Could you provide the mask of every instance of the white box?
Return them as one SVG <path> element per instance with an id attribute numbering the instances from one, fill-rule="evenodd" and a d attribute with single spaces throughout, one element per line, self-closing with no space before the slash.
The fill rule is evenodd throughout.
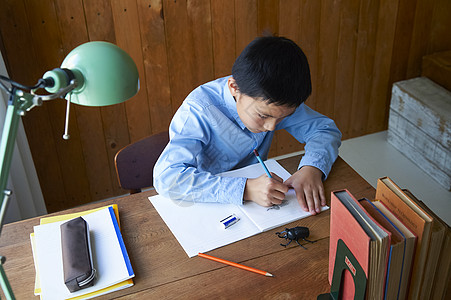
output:
<path id="1" fill-rule="evenodd" d="M 451 92 L 436 84 L 430 80 L 424 77 L 420 77 L 395 83 L 392 90 L 392 97 L 391 101 L 389 119 L 388 142 L 410 159 L 448 190 L 451 190 Z"/>

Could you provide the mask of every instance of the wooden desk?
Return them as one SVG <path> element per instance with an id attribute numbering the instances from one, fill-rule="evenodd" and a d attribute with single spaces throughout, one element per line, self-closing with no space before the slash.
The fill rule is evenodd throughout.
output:
<path id="1" fill-rule="evenodd" d="M 285 227 L 305 226 L 310 228 L 310 239 L 319 242 L 304 245 L 309 249 L 305 250 L 293 243 L 287 249 L 278 244 L 282 241 L 274 233 L 285 228 L 279 228 L 265 232 L 212 251 L 209 254 L 270 272 L 276 276 L 271 278 L 197 257 L 189 258 L 151 204 L 147 197 L 154 195 L 154 190 L 141 193 L 99 203 L 92 204 L 56 213 L 61 214 L 81 211 L 115 203 L 118 203 L 122 232 L 135 274 L 135 286 L 99 298 L 102 299 L 243 299 L 316 299 L 317 294 L 329 292 L 328 274 L 329 224 L 330 210 L 289 224 Z M 39 217 L 4 225 L 0 240 L 0 254 L 6 257 L 5 270 L 17 299 L 39 299 L 33 294 L 35 273 L 29 235 L 39 223 Z M 375 190 L 347 164 L 339 157 L 325 183 L 326 194 L 330 205 L 330 191 L 347 187 L 357 198 L 363 197 L 374 198 Z M 287 158 L 279 162 L 292 174 L 296 169 L 299 158 Z"/>

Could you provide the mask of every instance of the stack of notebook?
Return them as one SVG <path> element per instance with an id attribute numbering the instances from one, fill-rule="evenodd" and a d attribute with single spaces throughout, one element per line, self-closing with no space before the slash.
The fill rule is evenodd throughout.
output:
<path id="1" fill-rule="evenodd" d="M 121 234 L 119 224 L 118 210 L 116 205 L 96 209 L 73 214 L 42 218 L 39 226 L 34 226 L 34 231 L 30 235 L 36 272 L 35 295 L 39 295 L 41 299 L 88 299 L 132 286 L 134 274 Z M 96 278 L 93 286 L 71 293 L 65 285 L 63 277 L 60 225 L 69 220 L 81 216 L 89 225 L 92 254 L 94 266 L 96 270 Z"/>
<path id="2" fill-rule="evenodd" d="M 334 191 L 331 196 L 331 221 L 329 269 L 329 281 L 332 282 L 338 240 L 342 240 L 360 264 L 367 279 L 366 294 L 368 299 L 441 299 L 444 295 L 451 272 L 451 232 L 448 226 L 443 222 L 419 200 L 407 190 L 399 188 L 388 176 L 378 180 L 375 199 L 371 201 L 364 199 L 357 200 L 348 190 Z M 343 296 L 352 295 L 355 290 L 352 272 L 346 272 L 343 277 L 342 290 Z"/>

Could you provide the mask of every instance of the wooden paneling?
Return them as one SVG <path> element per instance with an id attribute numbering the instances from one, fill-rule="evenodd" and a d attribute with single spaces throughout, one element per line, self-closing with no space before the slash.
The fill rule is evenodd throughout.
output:
<path id="1" fill-rule="evenodd" d="M 334 111 L 335 115 L 334 119 L 337 125 L 340 129 L 344 137 L 349 137 L 351 133 L 351 128 L 352 120 L 348 109 L 352 107 L 352 100 L 355 69 L 358 32 L 360 1 L 343 1 L 340 10 L 340 16 L 339 31 L 337 49 L 337 63 L 335 77 L 335 98 L 340 100 L 334 100 Z"/>
<path id="2" fill-rule="evenodd" d="M 300 20 L 300 2 L 296 0 L 291 0 L 289 1 L 279 1 L 279 16 L 285 16 L 280 19 L 278 26 L 279 35 L 289 38 L 301 46 L 301 41 L 300 37 L 301 33 Z M 269 157 L 284 153 L 289 153 L 298 151 L 303 149 L 303 144 L 298 143 L 287 131 L 284 130 L 277 133 L 274 138 L 272 146 L 270 150 Z"/>
<path id="3" fill-rule="evenodd" d="M 168 0 L 163 2 L 163 7 L 167 47 L 169 70 L 169 78 L 171 94 L 171 99 L 173 112 L 175 112 L 182 102 L 185 97 L 189 94 L 195 85 L 195 78 L 194 74 L 197 70 L 194 59 L 195 55 L 191 29 L 188 14 L 187 0 L 172 1 Z"/>
<path id="4" fill-rule="evenodd" d="M 164 21 L 163 16 L 163 6 L 160 0 L 137 0 L 139 15 L 142 47 L 146 80 L 140 79 L 141 85 L 146 85 L 148 92 L 147 96 L 150 114 L 151 126 L 153 132 L 159 132 L 167 130 L 172 116 L 171 95 L 170 90 L 167 52 Z"/>
<path id="5" fill-rule="evenodd" d="M 317 102 L 316 103 L 316 110 L 320 111 L 324 114 L 330 116 L 334 114 L 335 90 L 335 80 L 337 64 L 337 53 L 339 32 L 340 12 L 340 1 L 336 0 L 332 1 L 326 0 L 321 1 L 319 28 L 318 52 L 317 63 L 317 76 L 313 87 L 316 91 Z"/>
<path id="6" fill-rule="evenodd" d="M 316 105 L 318 97 L 317 96 L 318 91 L 316 87 L 316 84 L 318 76 L 318 60 L 320 23 L 321 1 L 302 0 L 301 3 L 299 15 L 300 15 L 300 30 L 301 30 L 299 46 L 303 49 L 309 62 L 312 84 L 312 94 L 306 102 L 312 109 L 316 109 Z"/>
<path id="7" fill-rule="evenodd" d="M 389 84 L 389 80 L 390 64 L 392 56 L 392 51 L 395 31 L 393 29 L 396 24 L 396 15 L 398 8 L 397 2 L 390 0 L 382 0 L 379 5 L 378 26 L 377 28 L 373 70 L 371 78 L 371 84 L 369 110 L 366 126 L 366 131 L 371 132 L 376 132 L 385 129 L 388 118 L 390 99 L 387 95 L 387 91 L 391 90 L 391 84 Z M 422 61 L 420 56 L 418 61 Z"/>
<path id="8" fill-rule="evenodd" d="M 146 75 L 144 71 L 143 54 L 141 42 L 140 27 L 137 4 L 135 0 L 114 0 L 111 1 L 116 38 L 117 45 L 126 51 L 132 58 L 137 66 L 140 80 L 146 83 Z M 127 119 L 127 123 L 130 136 L 130 141 L 134 142 L 151 134 L 151 123 L 147 98 L 147 87 L 144 83 L 135 97 L 133 97 L 133 101 L 129 101 L 125 102 L 125 108 Z"/>
<path id="9" fill-rule="evenodd" d="M 237 57 L 250 41 L 251 42 L 258 34 L 258 26 L 257 19 L 258 15 L 257 8 L 257 0 L 234 0 L 235 18 L 235 25 L 234 23 L 235 31 L 235 56 Z M 229 69 L 231 70 L 233 62 Z"/>
<path id="10" fill-rule="evenodd" d="M 231 72 L 231 68 L 236 57 L 235 50 L 236 31 L 235 24 L 235 5 L 233 1 L 211 1 L 212 31 L 212 36 L 214 60 L 214 74 L 215 78 L 229 75 Z"/>
<path id="11" fill-rule="evenodd" d="M 354 70 L 354 79 L 351 111 L 349 116 L 360 116 L 357 118 L 351 118 L 350 136 L 357 136 L 361 132 L 366 131 L 367 120 L 370 112 L 369 107 L 371 100 L 371 87 L 374 63 L 377 28 L 377 21 L 379 6 L 378 0 L 361 0 L 360 5 L 358 29 L 356 50 L 356 54 Z"/>
<path id="12" fill-rule="evenodd" d="M 278 35 L 279 31 L 279 1 L 269 0 L 257 0 L 257 24 L 258 32 L 264 35 L 270 34 L 273 35 Z"/>
<path id="13" fill-rule="evenodd" d="M 321 0 L 237 0 L 233 1 L 211 0 L 40 0 L 2 0 L 0 4 L 0 47 L 11 78 L 25 84 L 33 84 L 48 70 L 58 67 L 71 49 L 87 41 L 102 40 L 117 44 L 131 55 L 139 69 L 141 90 L 133 99 L 122 104 L 102 108 L 71 106 L 70 141 L 63 140 L 65 101 L 52 101 L 30 111 L 23 120 L 41 185 L 49 212 L 126 193 L 118 187 L 114 166 L 114 156 L 120 148 L 147 135 L 166 130 L 173 115 L 187 95 L 198 85 L 221 76 L 230 74 L 234 60 L 253 38 L 268 33 L 291 38 L 302 47 L 309 60 L 313 89 L 307 105 L 334 119 L 341 130 L 345 139 L 386 129 L 391 88 L 393 82 L 421 75 L 421 57 L 435 52 L 451 49 L 451 2 L 447 0 Z M 269 155 L 273 156 L 303 149 L 287 132 L 276 133 Z"/>

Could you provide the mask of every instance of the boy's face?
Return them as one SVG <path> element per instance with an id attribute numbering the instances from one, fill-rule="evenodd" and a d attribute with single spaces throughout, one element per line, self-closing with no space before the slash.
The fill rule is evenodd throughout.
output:
<path id="1" fill-rule="evenodd" d="M 238 89 L 235 81 L 232 76 L 228 81 L 229 90 L 236 101 L 237 111 L 241 120 L 248 130 L 254 133 L 257 133 L 275 130 L 276 125 L 282 121 L 286 117 L 294 113 L 296 108 L 270 103 L 259 98 L 253 98 L 241 93 Z"/>

